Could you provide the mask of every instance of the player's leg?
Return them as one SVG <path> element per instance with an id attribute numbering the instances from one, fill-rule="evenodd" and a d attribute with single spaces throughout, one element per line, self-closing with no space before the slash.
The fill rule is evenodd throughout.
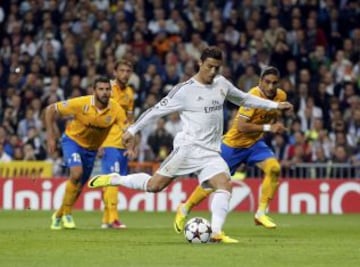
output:
<path id="1" fill-rule="evenodd" d="M 116 186 L 103 187 L 103 192 L 104 212 L 102 220 L 102 228 L 112 228 L 119 229 L 126 228 L 126 225 L 122 223 L 119 218 L 117 206 L 118 206 L 118 187 Z M 128 162 L 127 158 L 123 154 L 125 150 L 114 148 L 106 147 L 103 149 L 102 164 L 102 173 L 110 173 L 114 172 L 119 173 L 122 175 L 127 175 L 127 166 Z"/>
<path id="2" fill-rule="evenodd" d="M 227 215 L 229 211 L 229 205 L 231 197 L 232 185 L 230 181 L 229 173 L 224 172 L 217 174 L 207 181 L 206 183 L 210 186 L 215 190 L 213 194 L 211 205 L 211 211 L 212 215 L 211 220 L 212 235 L 211 240 L 212 242 L 231 243 L 238 243 L 238 240 L 232 238 L 226 235 L 223 231 L 223 226 L 225 222 Z"/>
<path id="3" fill-rule="evenodd" d="M 197 205 L 213 192 L 213 188 L 204 188 L 199 185 L 195 189 L 185 203 L 182 203 L 178 206 L 174 221 L 174 230 L 178 233 L 182 232 L 184 227 L 186 218 L 194 206 L 195 207 Z M 240 164 L 246 156 L 246 150 L 239 149 L 230 147 L 222 143 L 221 148 L 221 156 L 225 161 L 229 167 L 231 174 L 235 173 L 236 170 Z"/>
<path id="4" fill-rule="evenodd" d="M 173 224 L 175 232 L 177 233 L 181 233 L 184 229 L 186 219 L 193 207 L 197 205 L 213 192 L 213 188 L 203 188 L 202 186 L 198 185 L 191 194 L 189 198 L 187 199 L 185 203 L 180 203 L 177 209 Z"/>
<path id="5" fill-rule="evenodd" d="M 204 152 L 202 159 L 205 162 L 202 169 L 199 173 L 198 178 L 200 184 L 205 188 L 211 188 L 214 190 L 213 195 L 210 206 L 212 215 L 211 219 L 212 235 L 212 242 L 233 243 L 237 243 L 238 241 L 225 235 L 223 231 L 223 226 L 225 222 L 227 215 L 229 211 L 229 206 L 232 190 L 232 184 L 230 180 L 230 174 L 229 169 L 227 164 L 220 155 L 216 153 L 212 153 Z"/>
<path id="6" fill-rule="evenodd" d="M 261 193 L 258 207 L 257 211 L 255 215 L 255 220 L 256 224 L 261 225 L 267 228 L 276 228 L 276 225 L 271 218 L 266 215 L 266 212 L 269 206 L 269 204 L 277 190 L 279 183 L 280 169 L 280 165 L 278 161 L 275 157 L 272 151 L 266 144 L 263 140 L 259 140 L 259 141 L 249 148 L 251 154 L 248 159 L 248 163 L 251 165 L 254 164 L 258 167 L 264 172 L 264 176 L 261 187 Z"/>
<path id="7" fill-rule="evenodd" d="M 255 215 L 255 222 L 264 226 L 267 228 L 275 228 L 276 226 L 272 219 L 267 216 L 266 212 L 272 199 L 278 188 L 279 184 L 279 179 L 281 168 L 279 163 L 277 159 L 272 157 L 258 163 L 257 166 L 262 169 L 265 175 L 264 176 L 261 187 L 261 194 L 257 211 Z"/>
<path id="8" fill-rule="evenodd" d="M 59 209 L 53 214 L 52 218 L 52 222 L 51 229 L 58 229 L 59 223 L 63 223 L 65 228 L 75 228 L 75 224 L 72 219 L 71 215 L 72 207 L 77 198 L 81 191 L 81 179 L 83 172 L 83 168 L 81 158 L 81 147 L 79 146 L 72 140 L 66 136 L 62 136 L 62 148 L 64 156 L 64 161 L 67 165 L 70 170 L 70 176 L 66 183 L 65 187 L 65 191 L 61 205 Z"/>
<path id="9" fill-rule="evenodd" d="M 184 162 L 184 158 L 188 151 L 186 147 L 182 148 L 178 147 L 172 151 L 170 155 L 164 160 L 160 167 L 153 176 L 146 173 L 137 173 L 126 175 L 121 175 L 117 173 L 113 173 L 107 174 L 97 175 L 91 178 L 88 183 L 88 187 L 93 188 L 103 187 L 115 185 L 119 185 L 134 189 L 140 190 L 148 192 L 159 192 L 172 182 L 173 178 L 178 175 L 178 172 Z"/>

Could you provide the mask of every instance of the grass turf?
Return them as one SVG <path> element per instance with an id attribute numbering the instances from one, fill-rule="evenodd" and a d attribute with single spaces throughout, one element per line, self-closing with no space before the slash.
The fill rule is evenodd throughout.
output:
<path id="1" fill-rule="evenodd" d="M 70 230 L 51 231 L 49 227 L 51 212 L 35 211 L 0 211 L 0 266 L 4 267 L 31 266 L 37 267 L 60 266 L 72 267 L 99 266 L 124 266 L 131 267 L 146 266 L 167 267 L 252 266 L 289 266 L 293 267 L 302 266 L 357 266 L 360 261 L 360 214 L 344 215 L 272 215 L 279 227 L 275 230 L 269 230 L 254 226 L 251 213 L 230 213 L 224 229 L 231 236 L 240 240 L 240 244 L 190 244 L 186 242 L 182 234 L 178 235 L 172 230 L 173 213 L 146 213 L 122 212 L 121 217 L 128 226 L 127 230 L 106 230 L 100 229 L 101 212 L 85 212 L 75 211 L 74 216 L 78 229 Z M 201 216 L 209 219 L 209 213 L 201 212 L 194 212 L 188 217 Z"/>

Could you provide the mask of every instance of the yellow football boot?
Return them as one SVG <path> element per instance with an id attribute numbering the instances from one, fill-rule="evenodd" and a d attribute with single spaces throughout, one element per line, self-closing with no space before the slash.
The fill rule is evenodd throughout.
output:
<path id="1" fill-rule="evenodd" d="M 62 218 L 63 227 L 66 229 L 75 229 L 76 227 L 74 220 L 71 214 L 66 214 L 68 215 L 63 215 Z"/>
<path id="2" fill-rule="evenodd" d="M 239 243 L 239 241 L 230 237 L 224 234 L 226 233 L 223 232 L 219 232 L 221 233 L 213 234 L 212 235 L 210 241 L 210 242 L 215 243 Z"/>
<path id="3" fill-rule="evenodd" d="M 264 214 L 259 216 L 255 215 L 254 220 L 256 225 L 261 225 L 268 229 L 275 229 L 277 226 L 272 220 L 270 217 Z"/>
<path id="4" fill-rule="evenodd" d="M 175 232 L 179 234 L 179 233 L 183 232 L 185 224 L 185 221 L 187 217 L 187 213 L 183 212 L 185 211 L 185 206 L 182 202 L 177 208 L 177 210 L 174 221 L 173 225 L 174 227 Z"/>
<path id="5" fill-rule="evenodd" d="M 89 188 L 94 188 L 110 186 L 111 184 L 110 185 L 111 179 L 111 175 L 113 174 L 109 173 L 111 174 L 97 175 L 95 176 L 90 179 L 87 184 Z"/>
<path id="6" fill-rule="evenodd" d="M 62 229 L 61 222 L 61 217 L 56 217 L 56 212 L 52 215 L 51 220 L 51 224 L 50 229 L 53 230 L 60 230 Z"/>

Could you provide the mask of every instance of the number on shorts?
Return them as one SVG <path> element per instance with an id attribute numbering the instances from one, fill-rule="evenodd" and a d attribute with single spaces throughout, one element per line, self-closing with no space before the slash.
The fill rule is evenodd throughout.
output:
<path id="1" fill-rule="evenodd" d="M 81 162 L 81 158 L 79 154 L 78 153 L 74 153 L 70 156 L 72 156 L 73 162 Z"/>

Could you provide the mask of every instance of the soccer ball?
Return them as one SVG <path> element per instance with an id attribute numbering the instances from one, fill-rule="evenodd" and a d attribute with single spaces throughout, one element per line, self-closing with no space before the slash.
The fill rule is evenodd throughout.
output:
<path id="1" fill-rule="evenodd" d="M 185 238 L 189 243 L 205 243 L 209 242 L 212 233 L 211 226 L 208 220 L 205 219 L 200 217 L 194 217 L 187 222 L 184 228 L 184 232 Z"/>

